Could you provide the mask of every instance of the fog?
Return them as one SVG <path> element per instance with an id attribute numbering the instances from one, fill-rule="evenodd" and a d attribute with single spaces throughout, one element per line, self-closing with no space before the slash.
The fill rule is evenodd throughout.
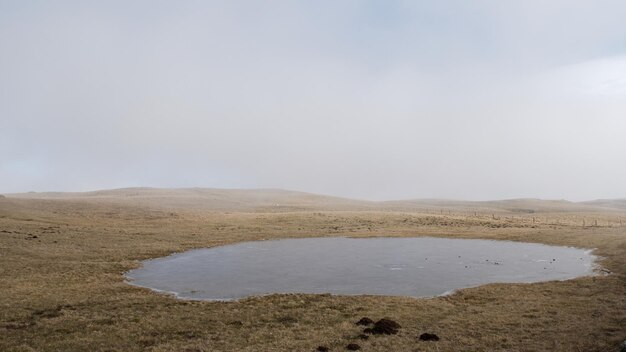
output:
<path id="1" fill-rule="evenodd" d="M 626 2 L 620 1 L 413 1 L 12 1 L 0 0 L 0 193 L 35 191 L 77 191 L 134 186 L 171 187 L 280 188 L 366 199 L 447 198 L 478 200 L 524 197 L 579 200 L 626 197 Z"/>

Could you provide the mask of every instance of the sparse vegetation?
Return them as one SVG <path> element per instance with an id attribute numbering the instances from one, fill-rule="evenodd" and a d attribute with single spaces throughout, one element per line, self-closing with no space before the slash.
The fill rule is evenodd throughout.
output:
<path id="1" fill-rule="evenodd" d="M 134 197 L 123 194 L 103 197 L 50 197 L 41 200 L 36 194 L 5 198 L 0 205 L 0 351 L 286 351 L 345 350 L 348 345 L 358 345 L 361 351 L 454 351 L 463 350 L 514 351 L 616 351 L 626 336 L 626 229 L 618 224 L 625 214 L 617 210 L 541 210 L 524 204 L 524 209 L 537 209 L 532 213 L 507 211 L 510 205 L 478 207 L 446 205 L 441 213 L 430 205 L 392 207 L 368 204 L 334 203 L 327 199 L 301 201 L 295 196 L 282 207 L 268 207 L 251 202 L 221 210 L 211 204 L 210 210 L 201 205 L 206 199 L 181 196 L 172 204 L 162 198 Z M 432 236 L 510 240 L 595 248 L 595 253 L 603 257 L 602 266 L 612 274 L 558 282 L 527 284 L 494 284 L 460 291 L 452 295 L 427 299 L 399 297 L 312 295 L 297 294 L 257 297 L 235 302 L 183 301 L 124 283 L 123 273 L 147 259 L 189 249 L 258 239 L 340 235 L 361 237 L 376 236 Z M 394 335 L 362 335 L 365 326 L 354 324 L 363 317 L 388 317 L 403 327 Z M 436 335 L 439 340 L 419 341 L 424 334 Z M 230 197 L 228 205 L 239 201 Z"/>

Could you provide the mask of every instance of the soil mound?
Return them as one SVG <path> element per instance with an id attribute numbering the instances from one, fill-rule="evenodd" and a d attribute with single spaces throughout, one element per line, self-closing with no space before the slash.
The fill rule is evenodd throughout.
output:
<path id="1" fill-rule="evenodd" d="M 376 322 L 373 328 L 369 328 L 364 330 L 365 333 L 369 333 L 377 335 L 384 334 L 388 335 L 397 334 L 399 329 L 401 328 L 400 324 L 390 319 L 383 318 Z"/>
<path id="2" fill-rule="evenodd" d="M 362 318 L 355 324 L 360 325 L 367 326 L 373 324 L 374 322 L 373 320 L 367 317 L 364 317 Z"/>
<path id="3" fill-rule="evenodd" d="M 428 333 L 424 333 L 420 335 L 419 338 L 422 341 L 439 341 L 440 339 L 436 334 Z"/>

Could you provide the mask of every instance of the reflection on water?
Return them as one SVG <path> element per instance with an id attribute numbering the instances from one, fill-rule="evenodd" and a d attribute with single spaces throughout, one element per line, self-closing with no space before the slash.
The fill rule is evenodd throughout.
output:
<path id="1" fill-rule="evenodd" d="M 195 299 L 226 300 L 273 293 L 313 293 L 391 295 L 420 297 L 440 295 L 455 289 L 475 286 L 488 283 L 522 283 L 568 279 L 592 273 L 595 256 L 582 249 L 503 241 L 429 238 L 369 238 L 365 239 L 327 238 L 291 239 L 253 242 L 190 251 L 144 262 L 142 267 L 128 272 L 127 276 L 132 284 L 175 294 L 180 298 Z"/>

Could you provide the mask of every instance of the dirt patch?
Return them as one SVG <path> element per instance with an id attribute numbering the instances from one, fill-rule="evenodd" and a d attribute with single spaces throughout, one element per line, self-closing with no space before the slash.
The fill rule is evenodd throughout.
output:
<path id="1" fill-rule="evenodd" d="M 436 334 L 430 333 L 423 333 L 419 336 L 419 340 L 424 341 L 439 341 L 440 339 Z"/>
<path id="2" fill-rule="evenodd" d="M 401 326 L 396 322 L 390 319 L 384 318 L 374 323 L 374 328 L 368 328 L 364 330 L 364 332 L 376 335 L 380 335 L 384 334 L 389 335 L 393 335 L 397 334 Z"/>
<path id="3" fill-rule="evenodd" d="M 375 322 L 371 319 L 367 317 L 362 317 L 356 324 L 356 325 L 367 326 L 368 326 L 374 323 Z"/>

